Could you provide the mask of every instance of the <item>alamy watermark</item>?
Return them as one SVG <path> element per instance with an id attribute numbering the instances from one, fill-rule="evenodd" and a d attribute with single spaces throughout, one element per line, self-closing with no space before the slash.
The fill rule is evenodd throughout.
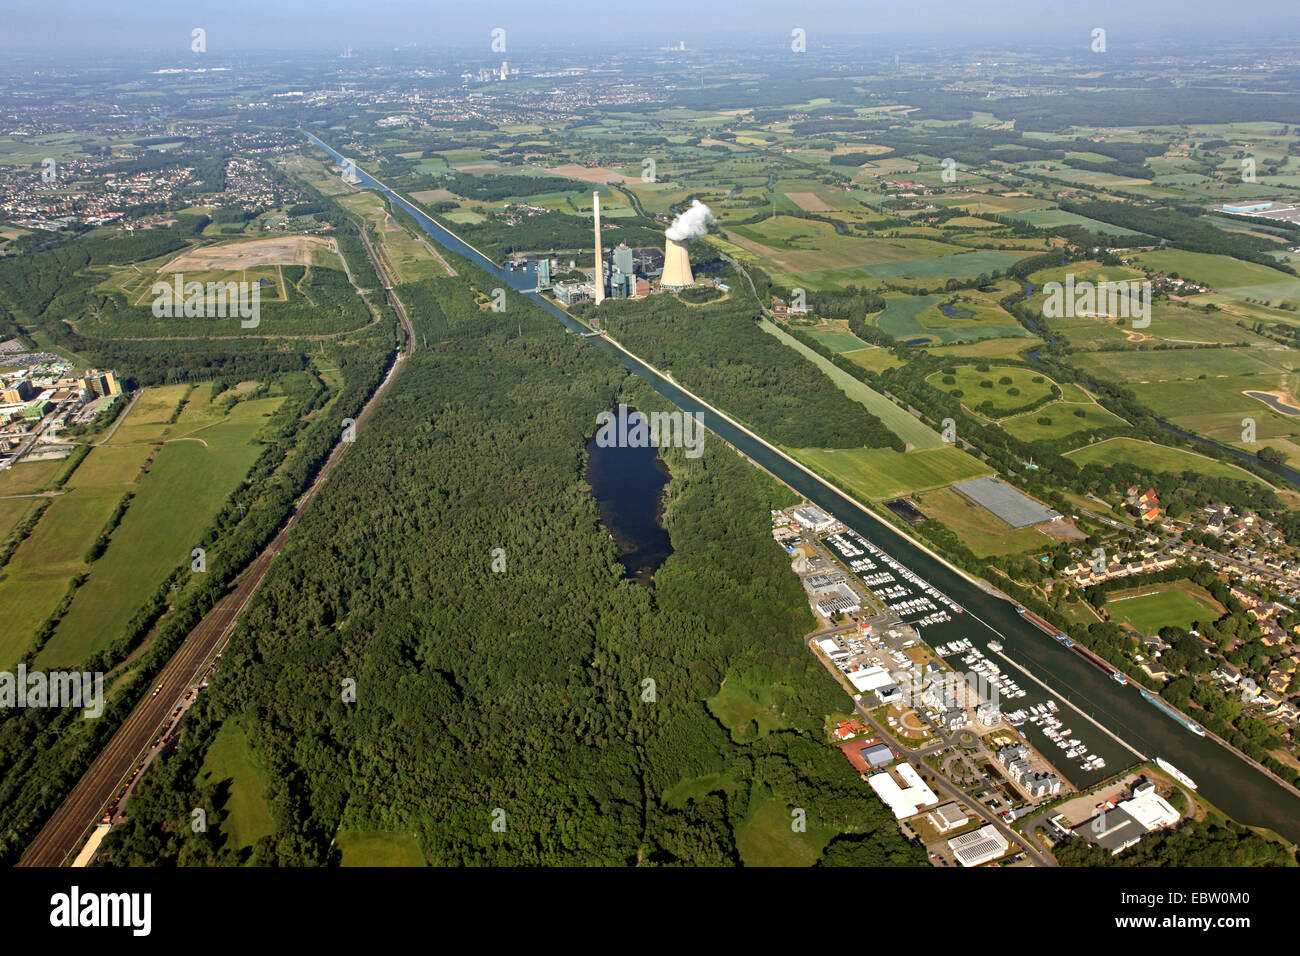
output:
<path id="1" fill-rule="evenodd" d="M 646 448 L 678 447 L 686 449 L 685 455 L 688 459 L 701 457 L 705 430 L 702 413 L 666 412 L 651 412 L 648 416 L 638 411 L 629 411 L 625 404 L 619 403 L 617 416 L 611 411 L 598 412 L 596 443 L 601 448 L 617 447 Z"/>
<path id="2" fill-rule="evenodd" d="M 0 709 L 45 708 L 81 708 L 85 719 L 99 718 L 104 712 L 103 673 L 64 671 L 27 671 L 25 665 L 19 664 L 16 672 L 0 671 Z"/>
<path id="3" fill-rule="evenodd" d="M 1075 317 L 1096 318 L 1132 318 L 1132 328 L 1144 328 L 1150 325 L 1152 285 L 1149 280 L 1133 280 L 1095 283 L 1087 280 L 1076 282 L 1073 273 L 1067 273 L 1064 284 L 1055 281 L 1046 283 L 1043 287 L 1046 298 L 1043 308 L 1043 315 L 1049 318 Z"/>
<path id="4" fill-rule="evenodd" d="M 150 290 L 153 295 L 152 312 L 156 318 L 216 318 L 239 317 L 241 328 L 256 328 L 260 323 L 260 282 L 210 282 L 185 281 L 182 273 L 175 273 L 172 284 L 162 281 L 154 283 Z"/>

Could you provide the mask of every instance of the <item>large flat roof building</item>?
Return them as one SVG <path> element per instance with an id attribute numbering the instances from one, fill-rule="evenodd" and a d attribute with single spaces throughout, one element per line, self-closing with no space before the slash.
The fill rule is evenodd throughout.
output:
<path id="1" fill-rule="evenodd" d="M 835 520 L 817 507 L 809 505 L 795 509 L 791 514 L 798 523 L 815 532 L 825 531 L 835 524 Z"/>
<path id="2" fill-rule="evenodd" d="M 913 816 L 921 810 L 938 802 L 934 793 L 910 764 L 904 763 L 893 768 L 906 786 L 901 786 L 891 773 L 887 770 L 868 778 L 867 782 L 899 819 Z"/>
<path id="3" fill-rule="evenodd" d="M 948 841 L 949 849 L 960 864 L 964 867 L 978 866 L 998 858 L 1005 854 L 1011 845 L 992 824 L 987 824 L 977 830 L 953 838 Z"/>

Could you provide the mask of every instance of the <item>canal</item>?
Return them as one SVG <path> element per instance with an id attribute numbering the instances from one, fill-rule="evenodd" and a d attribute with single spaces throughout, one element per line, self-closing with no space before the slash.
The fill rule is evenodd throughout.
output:
<path id="1" fill-rule="evenodd" d="M 678 388 L 663 376 L 599 336 L 584 340 L 613 353 L 627 368 L 684 411 L 702 415 L 706 426 L 760 467 L 894 557 L 966 609 L 952 621 L 926 630 L 925 639 L 932 644 L 964 637 L 986 649 L 990 640 L 1000 641 L 1009 657 L 1051 687 L 1059 703 L 1073 702 L 1149 758 L 1164 757 L 1197 782 L 1203 795 L 1241 823 L 1273 829 L 1293 842 L 1300 842 L 1300 799 L 1211 739 L 1198 737 L 1142 699 L 1136 686 L 1121 686 L 1020 617 L 1011 603 L 989 594 L 890 525 Z M 572 331 L 585 332 L 585 327 L 533 291 L 536 281 L 528 274 L 505 271 L 394 192 L 357 167 L 361 182 L 377 189 L 412 215 L 430 237 L 527 295 Z M 1111 757 L 1121 748 L 1104 746 L 1096 728 L 1088 725 L 1072 728 L 1108 761 L 1105 774 L 1116 772 L 1136 758 Z M 342 163 L 344 157 L 308 132 L 307 137 Z"/>

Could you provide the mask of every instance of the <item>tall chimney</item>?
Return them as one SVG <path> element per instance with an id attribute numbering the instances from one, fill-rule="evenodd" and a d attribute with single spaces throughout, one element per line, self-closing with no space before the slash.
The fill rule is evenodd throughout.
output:
<path id="1" fill-rule="evenodd" d="M 595 247 L 595 304 L 600 304 L 605 299 L 604 290 L 603 257 L 602 251 L 600 215 L 599 192 L 594 190 L 593 196 L 594 231 Z"/>

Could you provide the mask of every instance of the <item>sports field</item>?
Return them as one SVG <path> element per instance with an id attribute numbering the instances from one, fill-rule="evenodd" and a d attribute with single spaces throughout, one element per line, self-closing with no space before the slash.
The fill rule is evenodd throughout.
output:
<path id="1" fill-rule="evenodd" d="M 1162 627 L 1171 626 L 1188 628 L 1197 623 L 1206 624 L 1216 620 L 1224 613 L 1207 593 L 1188 582 L 1177 582 L 1173 584 L 1161 584 L 1112 593 L 1108 597 L 1106 608 L 1114 620 L 1127 623 L 1144 635 L 1156 635 Z"/>

